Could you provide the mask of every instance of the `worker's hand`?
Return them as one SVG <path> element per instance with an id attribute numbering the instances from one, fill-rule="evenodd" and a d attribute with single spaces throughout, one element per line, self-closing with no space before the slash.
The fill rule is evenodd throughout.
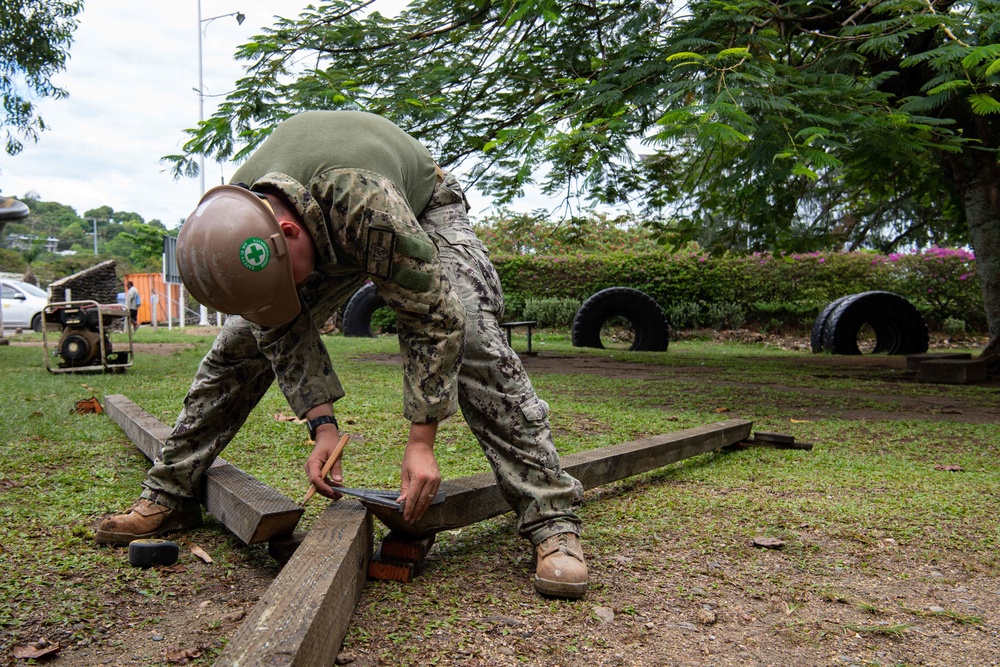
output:
<path id="1" fill-rule="evenodd" d="M 322 476 L 322 469 L 336 448 L 339 440 L 339 430 L 331 425 L 322 425 L 317 431 L 315 445 L 306 463 L 306 470 L 309 481 L 314 485 L 319 494 L 332 499 L 340 498 L 342 494 L 336 493 L 334 485 L 343 486 L 343 479 L 341 461 L 336 462 L 325 479 Z"/>
<path id="2" fill-rule="evenodd" d="M 403 514 L 404 521 L 415 523 L 421 519 L 437 493 L 441 482 L 441 475 L 433 450 L 434 440 L 438 424 L 412 424 L 401 468 L 401 493 L 396 501 L 404 505 Z"/>

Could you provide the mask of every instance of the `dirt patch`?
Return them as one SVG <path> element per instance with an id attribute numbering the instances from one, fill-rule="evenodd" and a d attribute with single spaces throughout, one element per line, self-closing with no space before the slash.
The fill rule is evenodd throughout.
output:
<path id="1" fill-rule="evenodd" d="M 133 343 L 133 350 L 136 355 L 148 354 L 158 356 L 169 356 L 179 352 L 194 349 L 195 345 L 192 343 Z M 13 346 L 30 347 L 43 347 L 43 343 L 36 341 L 21 341 L 9 343 Z M 118 350 L 117 345 L 114 349 Z"/>
<path id="2" fill-rule="evenodd" d="M 902 392 L 876 392 L 874 398 L 885 407 L 876 408 L 848 407 L 867 396 L 864 385 L 881 382 L 903 385 L 916 383 L 916 372 L 906 370 L 905 357 L 878 355 L 843 356 L 804 354 L 792 357 L 756 357 L 746 354 L 748 360 L 780 366 L 785 365 L 798 369 L 815 369 L 813 376 L 819 379 L 857 380 L 856 384 L 847 389 L 826 389 L 770 383 L 757 384 L 750 387 L 744 382 L 721 378 L 722 370 L 718 367 L 690 365 L 656 365 L 616 360 L 608 357 L 547 354 L 522 356 L 523 365 L 531 377 L 549 374 L 572 375 L 592 375 L 607 378 L 643 381 L 688 381 L 714 387 L 731 389 L 734 402 L 763 391 L 788 396 L 787 405 L 801 405 L 808 396 L 816 399 L 799 413 L 801 417 L 814 419 L 833 417 L 849 420 L 905 420 L 952 421 L 989 424 L 999 422 L 1000 418 L 993 403 L 978 405 L 969 400 L 949 395 L 944 389 L 939 396 L 927 395 L 912 396 Z M 397 354 L 364 355 L 366 360 L 393 365 L 401 364 Z M 1000 379 L 975 384 L 984 388 L 1000 388 Z M 803 345 L 796 338 L 790 345 Z"/>

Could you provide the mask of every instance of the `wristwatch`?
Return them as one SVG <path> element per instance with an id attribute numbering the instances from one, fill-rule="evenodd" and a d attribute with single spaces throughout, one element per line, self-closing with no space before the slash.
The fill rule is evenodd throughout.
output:
<path id="1" fill-rule="evenodd" d="M 339 425 L 335 417 L 324 415 L 313 419 L 307 420 L 307 426 L 311 440 L 316 441 L 316 431 L 318 427 L 324 424 L 332 424 L 339 429 Z"/>

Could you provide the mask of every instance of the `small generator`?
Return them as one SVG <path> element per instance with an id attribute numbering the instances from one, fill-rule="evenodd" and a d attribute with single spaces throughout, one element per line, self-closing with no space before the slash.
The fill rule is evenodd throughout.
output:
<path id="1" fill-rule="evenodd" d="M 46 369 L 52 373 L 108 370 L 121 372 L 133 363 L 132 331 L 129 320 L 129 311 L 121 304 L 99 304 L 94 301 L 73 301 L 48 304 L 43 311 L 43 341 Z M 48 337 L 50 332 L 62 332 L 55 347 L 50 351 Z M 112 342 L 112 332 L 127 333 L 127 342 Z M 55 358 L 61 360 L 54 368 L 49 361 Z"/>

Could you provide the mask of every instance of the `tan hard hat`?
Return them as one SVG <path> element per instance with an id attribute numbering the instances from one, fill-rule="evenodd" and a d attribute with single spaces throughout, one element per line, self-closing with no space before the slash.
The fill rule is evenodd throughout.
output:
<path id="1" fill-rule="evenodd" d="M 199 302 L 224 313 L 238 314 L 250 321 L 264 326 L 276 326 L 288 323 L 298 315 L 301 308 L 293 277 L 289 249 L 276 217 L 267 202 L 248 190 L 234 185 L 221 185 L 208 190 L 180 229 L 176 249 L 177 265 L 184 285 Z"/>

